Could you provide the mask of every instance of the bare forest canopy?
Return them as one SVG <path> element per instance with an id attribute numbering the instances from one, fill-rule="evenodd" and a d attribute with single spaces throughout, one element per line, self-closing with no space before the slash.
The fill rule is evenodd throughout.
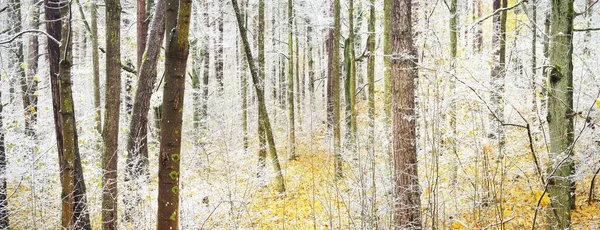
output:
<path id="1" fill-rule="evenodd" d="M 0 229 L 466 229 L 600 229 L 600 79 L 600 4 L 594 0 L 148 0 L 0 0 Z"/>

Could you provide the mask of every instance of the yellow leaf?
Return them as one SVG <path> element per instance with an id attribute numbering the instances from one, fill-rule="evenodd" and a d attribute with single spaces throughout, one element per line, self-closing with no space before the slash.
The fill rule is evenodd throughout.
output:
<path id="1" fill-rule="evenodd" d="M 544 193 L 541 191 L 536 191 L 534 192 L 536 199 L 536 203 L 539 200 L 543 193 L 543 197 L 541 199 L 540 203 L 540 207 L 545 208 L 551 201 L 547 192 L 545 193 Z"/>
<path id="2" fill-rule="evenodd" d="M 600 99 L 596 99 L 596 105 L 599 109 L 600 107 Z"/>
<path id="3" fill-rule="evenodd" d="M 465 226 L 460 223 L 456 222 L 455 222 L 453 223 L 452 224 L 452 229 L 459 230 L 466 230 L 467 228 Z"/>

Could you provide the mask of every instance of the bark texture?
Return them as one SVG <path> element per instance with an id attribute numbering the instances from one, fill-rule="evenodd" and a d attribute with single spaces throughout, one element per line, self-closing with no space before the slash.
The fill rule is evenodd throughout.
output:
<path id="1" fill-rule="evenodd" d="M 166 57 L 165 64 L 165 82 L 163 94 L 161 133 L 159 161 L 158 184 L 158 200 L 157 221 L 157 229 L 170 229 L 175 230 L 179 228 L 179 186 L 182 120 L 185 88 L 186 68 L 186 64 L 189 52 L 189 42 L 188 42 L 192 1 L 190 0 L 168 0 L 165 18 L 165 25 L 166 31 L 169 31 L 165 53 Z"/>
<path id="2" fill-rule="evenodd" d="M 395 192 L 396 198 L 394 204 L 394 219 L 395 227 L 401 229 L 421 229 L 421 214 L 420 191 L 418 176 L 418 168 L 416 152 L 416 125 L 415 102 L 415 79 L 419 76 L 416 68 L 417 56 L 413 43 L 411 18 L 412 8 L 411 0 L 393 1 L 390 11 L 392 20 L 391 43 L 393 57 L 391 61 L 391 79 L 393 144 Z"/>

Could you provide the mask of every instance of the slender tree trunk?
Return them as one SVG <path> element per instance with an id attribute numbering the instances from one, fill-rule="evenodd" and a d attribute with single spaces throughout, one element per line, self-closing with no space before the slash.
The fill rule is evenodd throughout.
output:
<path id="1" fill-rule="evenodd" d="M 264 85 L 266 79 L 265 76 L 265 49 L 264 45 L 265 41 L 265 0 L 259 0 L 258 7 L 258 70 L 259 78 Z M 258 121 L 258 135 L 259 139 L 258 160 L 258 165 L 261 171 L 265 167 L 266 163 L 266 145 L 267 147 L 266 138 L 266 133 L 263 126 L 261 125 L 260 118 L 264 116 L 261 112 L 260 108 L 257 108 L 259 120 Z M 276 91 L 275 82 L 277 81 L 273 78 L 273 98 L 275 101 L 276 95 Z M 273 73 L 273 77 L 276 77 L 275 73 Z M 243 40 L 242 45 L 243 47 Z"/>
<path id="2" fill-rule="evenodd" d="M 390 122 L 392 117 L 391 110 L 391 57 L 391 31 L 392 27 L 391 23 L 391 16 L 390 12 L 391 8 L 392 0 L 384 0 L 384 24 L 383 28 L 384 32 L 384 43 L 383 47 L 384 51 L 384 111 L 387 117 L 386 122 Z"/>
<path id="3" fill-rule="evenodd" d="M 216 21 L 217 25 L 218 33 L 218 40 L 216 44 L 216 55 L 215 59 L 216 59 L 215 67 L 218 92 L 221 93 L 223 92 L 224 83 L 223 82 L 223 34 L 224 30 L 223 29 L 224 19 L 223 2 L 217 1 L 218 6 L 219 10 L 219 15 Z"/>
<path id="4" fill-rule="evenodd" d="M 573 45 L 572 41 L 574 12 L 573 5 L 573 0 L 566 0 L 562 1 L 552 1 L 551 6 L 549 55 L 550 65 L 547 70 L 549 88 L 548 95 L 548 111 L 547 118 L 550 135 L 550 156 L 552 164 L 548 168 L 549 176 L 548 191 L 551 201 L 548 213 L 548 229 L 565 229 L 570 227 L 571 221 L 570 211 L 575 200 L 571 194 L 574 193 L 574 180 L 572 176 L 575 170 L 573 161 L 574 121 L 575 113 L 573 109 L 573 65 L 572 61 Z"/>
<path id="5" fill-rule="evenodd" d="M 302 125 L 302 118 L 301 95 L 301 87 L 302 83 L 300 79 L 300 54 L 298 34 L 299 34 L 298 29 L 298 25 L 297 21 L 296 16 L 294 16 L 295 32 L 295 59 L 295 87 L 294 91 L 295 101 L 295 114 L 296 112 L 295 118 L 297 119 L 298 123 L 298 129 L 301 129 Z M 295 127 L 294 133 L 296 133 L 296 129 Z"/>
<path id="6" fill-rule="evenodd" d="M 287 76 L 288 84 L 287 90 L 288 108 L 288 141 L 287 146 L 288 156 L 291 160 L 296 158 L 295 151 L 295 127 L 294 96 L 294 69 L 293 32 L 293 21 L 294 15 L 293 4 L 293 0 L 288 0 L 288 13 L 287 17 L 288 21 L 288 78 Z"/>
<path id="7" fill-rule="evenodd" d="M 307 28 L 307 40 L 308 52 L 307 50 L 308 56 L 308 90 L 310 94 L 310 106 L 314 106 L 315 93 L 314 89 L 315 75 L 314 67 L 312 38 L 313 30 L 312 22 L 308 19 L 306 20 Z"/>
<path id="8" fill-rule="evenodd" d="M 245 54 L 243 46 L 241 43 L 241 35 L 239 40 L 236 44 L 238 49 L 237 57 L 238 56 L 237 60 L 239 60 L 238 64 L 239 68 L 240 84 L 242 103 L 242 138 L 244 151 L 247 152 L 248 146 L 248 101 L 247 78 L 246 74 L 247 70 L 247 65 L 244 64 L 245 60 Z M 247 27 L 247 22 L 248 18 L 246 12 L 247 10 L 245 6 L 247 5 L 243 3 L 244 0 L 240 0 L 242 1 L 242 12 L 241 12 L 243 19 L 244 27 L 248 28 Z"/>
<path id="9" fill-rule="evenodd" d="M 403 58 L 394 58 L 391 63 L 392 71 L 391 87 L 392 91 L 393 131 L 393 150 L 395 170 L 394 176 L 395 184 L 394 221 L 398 229 L 421 229 L 421 214 L 420 189 L 418 177 L 418 168 L 416 152 L 416 133 L 415 104 L 415 80 L 419 76 L 416 68 L 417 56 L 413 43 L 411 18 L 412 10 L 411 0 L 399 0 L 393 2 L 390 10 L 392 21 L 391 41 L 393 54 L 402 54 Z"/>
<path id="10" fill-rule="evenodd" d="M 93 86 L 95 114 L 94 118 L 95 120 L 95 127 L 98 134 L 102 134 L 101 113 L 101 107 L 100 84 L 99 66 L 98 39 L 98 21 L 97 23 L 98 16 L 97 9 L 98 7 L 96 2 L 92 0 L 90 12 L 91 16 L 91 29 L 92 51 L 93 79 Z"/>
<path id="11" fill-rule="evenodd" d="M 334 71 L 333 67 L 334 65 L 334 30 L 335 32 L 334 25 L 328 29 L 327 33 L 326 44 L 325 44 L 327 52 L 328 59 L 327 66 L 327 77 L 326 100 L 327 125 L 328 132 L 332 130 L 334 121 L 333 116 L 333 108 L 334 110 L 333 101 L 333 95 Z M 334 10 L 334 0 L 331 0 L 332 3 L 331 8 L 332 14 Z"/>
<path id="12" fill-rule="evenodd" d="M 449 76 L 450 95 L 456 95 L 456 82 L 455 78 L 456 72 L 456 66 L 457 46 L 458 42 L 457 35 L 458 28 L 457 27 L 457 6 L 458 0 L 451 0 L 450 12 L 451 16 L 449 24 L 450 40 L 450 54 L 451 58 L 450 63 L 450 70 L 451 76 Z M 456 144 L 456 103 L 455 99 L 451 97 L 450 108 L 447 115 L 447 120 L 449 124 L 450 136 L 449 144 L 451 149 L 450 163 L 452 170 L 450 177 L 451 183 L 453 187 L 456 184 L 457 180 L 458 167 L 457 162 L 457 156 L 458 156 Z"/>
<path id="13" fill-rule="evenodd" d="M 356 87 L 356 74 L 355 70 L 356 68 L 354 54 L 354 0 L 349 0 L 348 16 L 349 26 L 349 35 L 345 42 L 344 50 L 345 76 L 345 84 L 344 88 L 346 105 L 345 112 L 346 110 L 346 148 L 351 149 L 354 145 L 354 141 L 356 133 L 355 105 L 356 101 L 355 91 Z"/>
<path id="14" fill-rule="evenodd" d="M 480 22 L 476 24 L 474 39 L 474 46 L 477 53 L 481 53 L 483 49 L 483 37 L 482 22 Z M 482 0 L 473 0 L 476 1 L 477 15 L 477 19 L 481 18 L 483 14 L 483 4 Z M 473 16 L 475 20 L 475 15 L 473 15 Z"/>
<path id="15" fill-rule="evenodd" d="M 25 122 L 25 132 L 28 137 L 35 140 L 36 136 L 35 126 L 37 122 L 37 112 L 38 108 L 37 103 L 37 95 L 36 95 L 38 80 L 36 75 L 38 68 L 39 47 L 38 36 L 33 35 L 28 37 L 28 51 L 27 64 L 26 81 L 24 95 L 27 98 L 24 100 Z M 29 16 L 29 28 L 35 30 L 39 29 L 39 5 L 37 5 L 38 0 L 33 0 L 31 3 L 31 10 Z"/>
<path id="16" fill-rule="evenodd" d="M 57 143 L 61 172 L 62 206 L 61 224 L 63 228 L 72 229 L 91 229 L 86 199 L 86 189 L 83 177 L 81 162 L 78 146 L 78 142 L 71 85 L 72 50 L 71 15 L 71 3 L 46 0 L 46 23 L 47 32 L 56 39 L 60 39 L 62 45 L 58 46 L 53 40 L 48 39 L 48 48 L 53 100 L 54 113 L 57 135 Z"/>
<path id="17" fill-rule="evenodd" d="M 501 124 L 504 120 L 504 104 L 503 99 L 504 95 L 505 67 L 505 63 L 506 17 L 506 11 L 502 11 L 502 12 L 493 16 L 493 33 L 492 40 L 493 50 L 490 83 L 492 89 L 490 99 L 490 106 L 494 114 L 490 114 L 490 127 L 488 137 L 493 144 L 498 144 L 498 150 L 501 155 L 503 153 L 504 143 L 504 130 Z M 493 11 L 495 11 L 506 6 L 506 0 L 494 0 L 493 7 Z"/>
<path id="18" fill-rule="evenodd" d="M 333 118 L 332 122 L 333 128 L 334 155 L 335 173 L 337 179 L 343 177 L 342 166 L 343 161 L 341 153 L 341 144 L 340 121 L 340 50 L 341 24 L 340 15 L 341 11 L 340 0 L 333 0 L 334 22 L 333 42 L 332 50 L 333 48 L 332 63 L 333 65 L 331 85 L 332 89 L 332 106 L 333 110 L 332 114 Z"/>
<path id="19" fill-rule="evenodd" d="M 276 174 L 275 178 L 276 182 L 276 190 L 281 193 L 285 191 L 285 187 L 283 177 L 276 150 L 271 126 L 266 107 L 264 92 L 264 86 L 261 82 L 259 77 L 258 70 L 254 63 L 253 57 L 247 37 L 246 29 L 243 25 L 243 20 L 238 5 L 237 0 L 232 0 L 232 3 L 236 17 L 240 34 L 241 35 L 247 62 L 250 70 L 252 79 L 258 100 L 259 108 L 262 112 L 263 116 L 259 117 L 259 121 L 263 127 L 265 131 L 273 166 Z"/>
<path id="20" fill-rule="evenodd" d="M 203 66 L 202 89 L 202 107 L 200 112 L 201 120 L 200 126 L 204 131 L 207 127 L 206 123 L 208 118 L 208 90 L 210 67 L 210 47 L 209 47 L 211 39 L 208 33 L 203 40 L 203 50 L 204 54 L 203 61 Z M 203 7 L 204 5 L 203 18 L 205 27 L 209 30 L 210 26 L 209 17 L 209 12 L 208 1 L 204 1 Z"/>
<path id="21" fill-rule="evenodd" d="M 129 125 L 129 131 L 127 141 L 127 168 L 126 181 L 130 190 L 129 193 L 137 193 L 137 195 L 132 195 L 126 206 L 126 212 L 132 212 L 134 208 L 138 207 L 143 198 L 142 194 L 149 178 L 148 159 L 148 147 L 147 143 L 148 131 L 148 116 L 150 108 L 150 101 L 157 76 L 157 63 L 164 37 L 165 29 L 165 23 L 164 18 L 166 6 L 165 0 L 159 0 L 156 4 L 154 15 L 149 29 L 148 42 L 144 52 L 144 58 L 138 71 L 138 80 L 132 112 L 132 118 Z M 130 215 L 136 216 L 132 213 Z"/>
<path id="22" fill-rule="evenodd" d="M 107 230 L 117 229 L 117 222 L 118 218 L 117 211 L 117 172 L 119 121 L 119 117 L 121 82 L 121 75 L 120 66 L 121 62 L 120 53 L 120 17 L 121 9 L 120 0 L 106 0 L 106 8 L 106 84 L 104 125 L 103 130 L 104 150 L 102 162 L 103 175 L 102 186 L 103 190 L 102 203 L 102 221 L 103 229 Z"/>
<path id="23" fill-rule="evenodd" d="M 368 28 L 369 36 L 367 40 L 367 46 L 369 54 L 368 58 L 367 69 L 368 100 L 368 105 L 369 131 L 369 142 L 372 146 L 375 142 L 375 79 L 375 41 L 376 37 L 375 28 L 376 21 L 375 0 L 369 0 L 369 17 Z"/>
<path id="24" fill-rule="evenodd" d="M 6 161 L 5 140 L 5 136 L 3 126 L 3 105 L 0 104 L 0 229 L 9 229 L 9 214 L 7 194 L 7 190 Z M 0 101 L 1 99 L 1 91 L 0 93 Z"/>

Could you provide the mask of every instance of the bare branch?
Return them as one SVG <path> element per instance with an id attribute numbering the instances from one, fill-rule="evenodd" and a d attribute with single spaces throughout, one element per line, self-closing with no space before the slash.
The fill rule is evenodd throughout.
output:
<path id="1" fill-rule="evenodd" d="M 41 30 L 24 30 L 26 31 L 21 31 L 21 32 L 16 34 L 12 37 L 9 39 L 2 41 L 0 41 L 0 45 L 10 43 L 22 35 L 26 34 L 27 33 L 40 33 L 46 36 L 60 46 L 61 45 L 60 41 L 56 40 L 56 39 L 46 32 Z"/>

